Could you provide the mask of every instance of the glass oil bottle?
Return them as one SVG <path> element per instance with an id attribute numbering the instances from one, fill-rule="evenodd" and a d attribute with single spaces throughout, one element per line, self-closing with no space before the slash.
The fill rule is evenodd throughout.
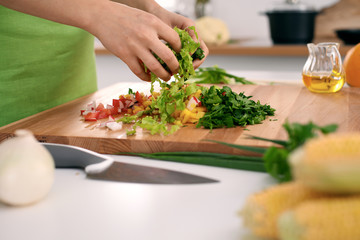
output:
<path id="1" fill-rule="evenodd" d="M 307 44 L 309 52 L 309 56 L 304 66 L 302 75 L 304 84 L 310 91 L 318 93 L 332 93 L 337 92 L 342 89 L 345 82 L 345 71 L 343 70 L 342 61 L 340 54 L 338 50 L 340 44 L 336 43 L 329 42 L 327 43 L 323 43 L 315 44 L 311 43 Z"/>

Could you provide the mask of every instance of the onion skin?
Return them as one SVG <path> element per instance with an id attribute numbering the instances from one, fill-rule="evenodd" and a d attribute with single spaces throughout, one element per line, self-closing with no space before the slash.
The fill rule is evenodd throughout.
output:
<path id="1" fill-rule="evenodd" d="M 54 174 L 55 166 L 54 161 L 51 155 L 44 146 L 41 145 L 34 137 L 30 131 L 24 130 L 17 130 L 15 133 L 15 137 L 4 141 L 0 144 L 0 201 L 11 206 L 21 206 L 33 204 L 44 198 L 50 192 L 54 179 Z"/>

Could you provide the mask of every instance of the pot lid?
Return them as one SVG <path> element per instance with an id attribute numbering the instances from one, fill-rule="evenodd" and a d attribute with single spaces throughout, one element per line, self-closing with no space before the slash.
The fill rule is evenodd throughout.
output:
<path id="1" fill-rule="evenodd" d="M 274 12 L 295 11 L 315 11 L 315 9 L 314 7 L 303 3 L 299 0 L 286 0 L 279 3 L 274 3 L 268 8 L 267 12 Z"/>

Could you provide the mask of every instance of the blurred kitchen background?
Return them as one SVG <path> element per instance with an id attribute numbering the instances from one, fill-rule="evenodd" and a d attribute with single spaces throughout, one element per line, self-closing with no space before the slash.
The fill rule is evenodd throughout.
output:
<path id="1" fill-rule="evenodd" d="M 206 67 L 216 65 L 249 80 L 260 80 L 293 83 L 302 83 L 301 76 L 302 68 L 308 56 L 308 51 L 305 43 L 301 44 L 274 44 L 271 37 L 269 18 L 264 12 L 287 8 L 286 1 L 256 0 L 156 0 L 159 4 L 171 11 L 177 12 L 196 20 L 195 4 L 204 4 L 204 14 L 213 18 L 221 20 L 226 26 L 231 39 L 226 44 L 216 45 L 208 45 L 210 49 L 210 54 L 202 66 Z M 287 0 L 308 9 L 320 12 L 316 16 L 314 24 L 314 36 L 312 42 L 335 41 L 341 44 L 340 51 L 343 57 L 351 45 L 345 44 L 337 35 L 335 31 L 339 29 L 360 29 L 360 0 L 319 0 L 315 1 L 305 0 L 298 2 L 298 0 Z M 111 54 L 96 40 L 95 44 L 98 79 L 98 85 L 100 89 L 121 81 L 140 81 L 128 68 L 122 61 Z"/>

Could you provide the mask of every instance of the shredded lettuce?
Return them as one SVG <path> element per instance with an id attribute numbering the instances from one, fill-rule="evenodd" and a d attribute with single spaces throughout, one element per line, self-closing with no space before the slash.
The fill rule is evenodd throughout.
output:
<path id="1" fill-rule="evenodd" d="M 152 102 L 151 108 L 159 110 L 161 121 L 173 123 L 175 119 L 171 115 L 176 110 L 185 110 L 185 99 L 193 93 L 202 88 L 193 84 L 191 84 L 185 88 L 183 88 L 185 80 L 191 77 L 195 72 L 193 65 L 193 55 L 200 47 L 200 43 L 194 40 L 190 35 L 187 30 L 183 30 L 175 27 L 175 31 L 179 34 L 182 46 L 180 53 L 175 52 L 168 44 L 168 48 L 171 48 L 179 63 L 179 71 L 174 75 L 175 81 L 168 84 L 163 82 L 152 73 L 151 74 L 151 92 L 155 91 L 154 90 L 154 83 L 159 82 L 161 88 L 160 95 L 157 99 Z M 194 25 L 187 29 L 194 31 L 197 39 L 198 37 Z M 197 52 L 196 55 L 198 57 L 202 57 L 203 51 L 199 50 L 201 53 Z"/>
<path id="2" fill-rule="evenodd" d="M 174 29 L 179 35 L 182 47 L 178 54 L 169 44 L 166 44 L 172 51 L 176 57 L 179 63 L 179 68 L 178 73 L 174 74 L 174 78 L 179 81 L 182 81 L 182 84 L 194 74 L 195 72 L 193 65 L 193 59 L 197 58 L 201 59 L 205 57 L 198 41 L 194 41 L 186 29 L 185 29 L 183 30 L 176 27 Z M 152 86 L 155 81 L 160 81 L 157 76 L 153 73 L 151 73 L 151 80 Z M 168 68 L 162 60 L 156 55 L 155 56 L 164 68 L 168 70 Z M 198 36 L 194 26 L 189 26 L 187 29 L 195 32 L 196 39 Z M 153 90 L 153 85 L 151 89 Z"/>
<path id="3" fill-rule="evenodd" d="M 205 87 L 196 86 L 194 83 L 184 87 L 184 82 L 192 76 L 195 72 L 193 65 L 193 60 L 196 58 L 201 59 L 205 57 L 204 52 L 200 47 L 200 43 L 193 40 L 188 31 L 194 31 L 196 38 L 198 38 L 194 25 L 184 30 L 175 27 L 174 29 L 179 35 L 181 41 L 182 47 L 178 54 L 169 44 L 166 44 L 172 51 L 176 57 L 179 63 L 179 71 L 174 76 L 175 80 L 169 84 L 161 80 L 153 73 L 151 73 L 151 87 L 150 91 L 153 95 L 155 82 L 160 84 L 160 94 L 156 99 L 154 98 L 150 107 L 150 111 L 146 112 L 152 115 L 140 119 L 143 113 L 132 116 L 126 116 L 118 120 L 127 123 L 134 123 L 132 129 L 127 131 L 128 136 L 136 133 L 136 128 L 140 127 L 147 130 L 152 134 L 156 134 L 160 133 L 165 135 L 172 134 L 180 128 L 178 125 L 173 125 L 168 129 L 167 123 L 173 123 L 175 120 L 172 114 L 177 110 L 184 110 L 186 106 L 184 102 L 188 97 L 199 89 L 203 89 Z M 164 68 L 169 71 L 169 69 L 164 62 L 164 61 L 155 54 L 154 55 Z M 129 90 L 129 94 L 134 92 L 132 91 Z M 144 66 L 146 71 L 148 69 Z"/>
<path id="4" fill-rule="evenodd" d="M 137 120 L 135 124 L 133 125 L 132 129 L 127 131 L 127 135 L 134 135 L 136 132 L 136 128 L 139 127 L 143 129 L 148 130 L 152 135 L 159 134 L 167 135 L 172 134 L 177 131 L 180 127 L 181 126 L 175 125 L 171 125 L 169 128 L 167 122 L 163 121 L 158 121 L 158 117 L 156 116 L 147 116 L 145 117 Z"/>

